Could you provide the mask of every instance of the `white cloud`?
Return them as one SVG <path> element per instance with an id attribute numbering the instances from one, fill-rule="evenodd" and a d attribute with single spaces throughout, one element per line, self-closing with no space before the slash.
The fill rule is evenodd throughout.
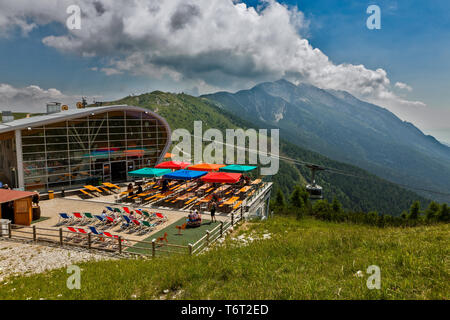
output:
<path id="1" fill-rule="evenodd" d="M 233 0 L 131 0 L 127 1 L 107 0 L 60 0 L 17 0 L 0 4 L 0 27 L 15 25 L 25 33 L 39 25 L 55 21 L 65 27 L 66 7 L 74 3 L 80 5 L 82 13 L 81 30 L 68 31 L 62 35 L 51 35 L 44 38 L 43 43 L 62 52 L 75 53 L 85 57 L 98 56 L 108 62 L 101 71 L 108 75 L 128 73 L 156 78 L 169 77 L 178 82 L 183 82 L 183 86 L 197 87 L 201 93 L 222 89 L 231 90 L 248 87 L 262 81 L 268 81 L 283 78 L 296 82 L 307 82 L 320 87 L 347 91 L 358 97 L 405 113 L 409 108 L 424 107 L 422 102 L 406 100 L 395 93 L 385 70 L 381 69 L 371 70 L 362 65 L 334 64 L 321 50 L 312 47 L 308 40 L 300 35 L 307 33 L 308 24 L 302 12 L 295 7 L 287 7 L 273 0 L 267 0 L 258 10 Z M 410 90 L 406 84 L 397 81 L 394 87 Z"/>
<path id="2" fill-rule="evenodd" d="M 101 71 L 105 73 L 105 74 L 109 76 L 112 75 L 122 74 L 123 72 L 113 68 L 102 68 Z"/>
<path id="3" fill-rule="evenodd" d="M 32 85 L 22 88 L 13 87 L 10 84 L 0 83 L 0 110 L 7 111 L 6 110 L 28 112 L 44 112 L 46 109 L 46 103 L 54 101 L 69 105 L 72 109 L 75 105 L 75 103 L 80 100 L 80 96 L 75 96 L 67 95 L 56 89 L 52 88 L 45 90 L 36 85 Z"/>
<path id="4" fill-rule="evenodd" d="M 410 93 L 413 90 L 412 87 L 404 83 L 400 82 L 396 82 L 395 85 L 395 87 L 400 89 L 409 91 Z"/>

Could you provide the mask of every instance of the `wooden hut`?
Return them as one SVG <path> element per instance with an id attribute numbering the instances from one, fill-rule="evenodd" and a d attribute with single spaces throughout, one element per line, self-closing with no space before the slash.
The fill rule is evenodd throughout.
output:
<path id="1" fill-rule="evenodd" d="M 34 192 L 0 189 L 0 219 L 9 219 L 13 224 L 24 225 L 29 226 L 32 221 L 32 198 L 35 194 Z"/>

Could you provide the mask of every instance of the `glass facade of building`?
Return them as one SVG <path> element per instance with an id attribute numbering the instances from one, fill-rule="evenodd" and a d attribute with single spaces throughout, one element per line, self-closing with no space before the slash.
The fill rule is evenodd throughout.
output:
<path id="1" fill-rule="evenodd" d="M 168 127 L 150 113 L 132 110 L 117 110 L 97 113 L 94 109 L 90 116 L 78 117 L 51 124 L 35 127 L 31 127 L 22 130 L 22 147 L 25 190 L 38 190 L 38 191 L 67 189 L 90 184 L 97 185 L 102 182 L 118 182 L 127 180 L 127 172 L 144 167 L 154 166 L 165 150 L 169 137 Z"/>

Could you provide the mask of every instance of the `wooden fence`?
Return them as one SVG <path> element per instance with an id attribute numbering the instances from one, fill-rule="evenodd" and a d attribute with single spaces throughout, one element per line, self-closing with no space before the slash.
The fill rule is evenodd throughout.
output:
<path id="1" fill-rule="evenodd" d="M 174 254 L 186 254 L 193 255 L 201 253 L 218 239 L 224 236 L 228 230 L 236 225 L 239 221 L 243 220 L 243 208 L 241 207 L 240 213 L 231 213 L 230 219 L 220 222 L 214 229 L 206 231 L 205 235 L 193 244 L 184 245 L 180 245 L 163 242 L 157 242 L 156 238 L 151 241 L 135 240 L 119 236 L 111 238 L 103 235 L 96 235 L 90 232 L 82 233 L 76 233 L 66 230 L 62 227 L 58 228 L 46 228 L 34 226 L 25 226 L 9 224 L 7 234 L 1 234 L 5 238 L 32 241 L 36 243 L 49 243 L 63 247 L 78 247 L 90 250 L 99 250 L 122 255 L 128 254 L 133 255 L 154 257 L 163 255 Z"/>

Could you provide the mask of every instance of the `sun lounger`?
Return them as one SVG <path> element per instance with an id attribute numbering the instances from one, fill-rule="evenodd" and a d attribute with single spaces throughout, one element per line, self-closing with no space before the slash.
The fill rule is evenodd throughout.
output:
<path id="1" fill-rule="evenodd" d="M 91 237 L 91 241 L 95 243 L 95 242 L 99 242 L 99 241 L 103 242 L 104 240 L 103 232 L 97 230 L 95 226 L 88 226 L 89 232 L 95 236 Z"/>
<path id="2" fill-rule="evenodd" d="M 130 214 L 131 213 L 128 207 L 123 207 L 124 211 L 128 214 Z"/>
<path id="3" fill-rule="evenodd" d="M 85 216 L 84 216 L 79 212 L 73 212 L 73 216 L 75 221 L 76 221 L 77 224 L 81 224 L 81 225 L 86 223 L 86 221 Z"/>
<path id="4" fill-rule="evenodd" d="M 142 213 L 145 219 L 151 219 L 150 213 L 148 211 L 142 210 Z"/>
<path id="5" fill-rule="evenodd" d="M 99 215 L 95 215 L 94 217 L 99 221 L 99 224 L 97 225 L 105 226 L 107 221 L 103 216 Z"/>
<path id="6" fill-rule="evenodd" d="M 143 221 L 140 221 L 143 226 L 144 227 L 148 230 L 146 231 L 149 232 L 153 230 L 155 228 L 156 224 L 152 224 L 149 222 L 145 220 L 141 220 Z"/>
<path id="7" fill-rule="evenodd" d="M 138 232 L 141 231 L 142 231 L 143 227 L 142 229 L 143 226 L 140 221 L 136 219 L 133 219 L 131 220 L 134 226 L 134 230 Z"/>
<path id="8" fill-rule="evenodd" d="M 69 242 L 72 241 L 76 242 L 80 242 L 82 241 L 81 236 L 76 228 L 72 227 L 67 227 L 67 228 L 71 233 L 71 235 L 70 236 L 66 236 L 66 238 L 65 240 Z"/>
<path id="9" fill-rule="evenodd" d="M 95 226 L 88 226 L 89 229 L 92 234 L 100 236 L 103 235 L 103 232 L 101 232 L 98 230 L 97 230 Z"/>
<path id="10" fill-rule="evenodd" d="M 88 222 L 86 223 L 91 223 L 95 222 L 96 218 L 90 213 L 88 212 L 86 212 L 84 213 L 85 219 Z"/>
<path id="11" fill-rule="evenodd" d="M 73 217 L 70 216 L 66 213 L 59 213 L 59 219 L 57 225 L 68 224 L 72 223 L 73 221 Z"/>
<path id="12" fill-rule="evenodd" d="M 118 220 L 115 219 L 109 216 L 107 216 L 105 217 L 106 221 L 106 224 L 110 224 L 114 226 L 118 223 Z"/>

